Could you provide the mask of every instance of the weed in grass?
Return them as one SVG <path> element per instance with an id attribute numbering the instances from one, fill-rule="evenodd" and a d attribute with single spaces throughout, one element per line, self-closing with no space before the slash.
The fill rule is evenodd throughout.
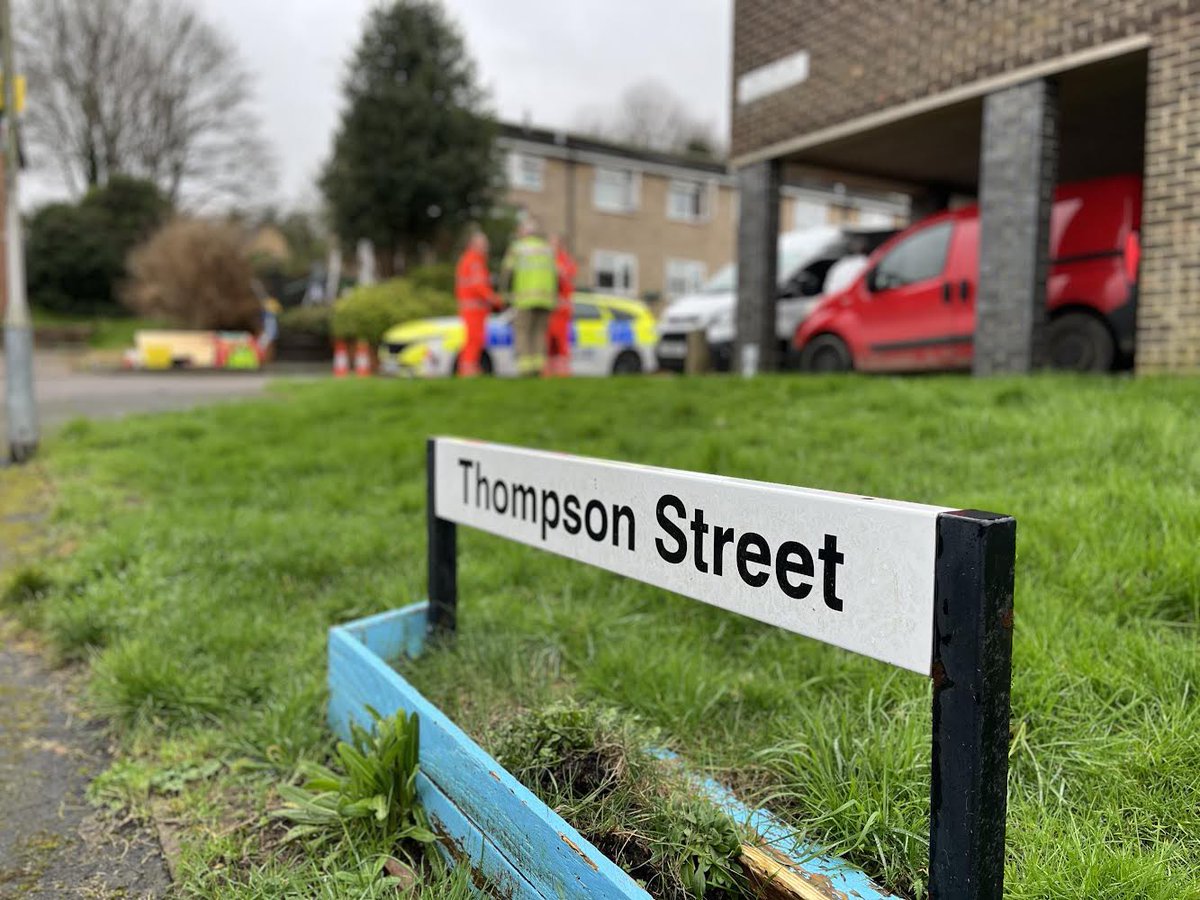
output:
<path id="1" fill-rule="evenodd" d="M 176 727 L 210 720 L 225 708 L 219 687 L 213 683 L 211 674 L 198 666 L 192 658 L 167 654 L 146 640 L 130 640 L 121 643 L 95 661 L 93 689 L 96 709 L 104 717 L 118 721 L 126 727 L 148 725 L 165 733 Z"/>
<path id="2" fill-rule="evenodd" d="M 554 705 L 511 721 L 504 727 L 498 745 L 497 760 L 527 786 L 543 795 L 562 793 L 600 800 L 629 780 L 630 748 L 639 738 L 614 710 L 599 710 L 567 703 Z"/>
<path id="3" fill-rule="evenodd" d="M 714 900 L 752 896 L 739 861 L 741 834 L 731 818 L 698 792 L 675 763 L 654 757 L 647 751 L 659 737 L 615 710 L 560 703 L 519 715 L 501 727 L 495 737 L 497 759 L 598 848 L 646 886 L 652 896 L 666 900 Z"/>
<path id="4" fill-rule="evenodd" d="M 286 784 L 277 789 L 285 804 L 271 814 L 293 824 L 284 840 L 303 840 L 315 848 L 343 837 L 355 846 L 380 847 L 388 853 L 399 843 L 430 844 L 436 841 L 416 794 L 419 742 L 419 721 L 417 715 L 405 716 L 402 712 L 385 719 L 369 708 L 374 724 L 371 733 L 352 722 L 350 742 L 338 742 L 336 754 L 345 774 L 339 774 L 322 765 L 310 762 L 301 768 L 306 780 L 301 788 Z"/>
<path id="5" fill-rule="evenodd" d="M 183 874 L 194 886 L 187 894 L 200 900 L 475 900 L 492 895 L 478 891 L 466 869 L 421 872 L 416 883 L 386 874 L 387 858 L 379 856 L 358 856 L 348 851 L 315 860 L 287 860 L 271 858 L 244 871 L 213 870 L 199 867 L 185 869 Z"/>
<path id="6" fill-rule="evenodd" d="M 27 566 L 19 569 L 13 573 L 0 593 L 0 604 L 19 607 L 32 603 L 44 597 L 53 588 L 53 583 L 49 576 L 41 567 Z"/>

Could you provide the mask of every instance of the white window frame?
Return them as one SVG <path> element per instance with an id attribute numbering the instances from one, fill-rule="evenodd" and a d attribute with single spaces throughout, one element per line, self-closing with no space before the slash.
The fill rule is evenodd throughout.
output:
<path id="1" fill-rule="evenodd" d="M 592 276 L 591 280 L 593 287 L 596 291 L 607 291 L 620 296 L 637 297 L 639 277 L 638 266 L 638 259 L 636 254 L 624 251 L 597 249 L 592 252 Z M 622 263 L 626 264 L 630 277 L 630 284 L 628 288 L 604 288 L 599 285 L 599 274 L 602 269 L 611 270 L 615 273 Z M 602 262 L 611 263 L 603 266 Z"/>
<path id="2" fill-rule="evenodd" d="M 509 184 L 512 189 L 536 193 L 544 191 L 545 173 L 545 158 L 523 151 L 513 150 L 508 153 L 508 176 Z M 520 176 L 527 172 L 523 167 L 526 162 L 536 162 L 536 185 L 533 181 L 525 182 Z"/>
<path id="3" fill-rule="evenodd" d="M 667 258 L 664 267 L 664 282 L 663 295 L 665 299 L 672 300 L 689 293 L 693 293 L 704 283 L 708 275 L 708 268 L 706 263 L 701 260 L 678 258 Z M 693 269 L 698 273 L 698 277 L 694 279 L 696 285 L 687 287 L 684 291 L 677 293 L 671 291 L 672 267 L 687 267 Z"/>
<path id="4" fill-rule="evenodd" d="M 640 204 L 640 172 L 635 169 L 627 167 L 596 165 L 593 170 L 592 198 L 593 206 L 597 211 L 620 214 L 631 214 L 638 211 Z M 629 178 L 629 193 L 628 204 L 623 206 L 602 202 L 598 195 L 598 190 L 601 172 L 610 173 L 616 173 Z"/>
<path id="5" fill-rule="evenodd" d="M 671 178 L 668 183 L 666 195 L 666 218 L 671 221 L 693 224 L 703 224 L 711 220 L 713 207 L 715 200 L 713 182 L 700 179 Z M 675 188 L 682 186 L 698 189 L 702 207 L 698 214 L 678 215 L 672 207 L 672 193 Z"/>

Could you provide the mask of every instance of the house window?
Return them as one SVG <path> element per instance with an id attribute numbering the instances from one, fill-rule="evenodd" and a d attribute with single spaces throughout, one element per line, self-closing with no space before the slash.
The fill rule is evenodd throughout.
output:
<path id="1" fill-rule="evenodd" d="M 668 259 L 666 265 L 666 273 L 665 292 L 667 299 L 674 299 L 678 297 L 697 292 L 705 280 L 707 271 L 705 263 L 701 261 L 677 259 Z"/>
<path id="2" fill-rule="evenodd" d="M 686 222 L 699 222 L 707 220 L 709 216 L 709 186 L 702 181 L 672 180 L 669 184 L 667 202 L 667 215 L 670 220 Z"/>
<path id="3" fill-rule="evenodd" d="M 509 180 L 510 186 L 515 189 L 537 192 L 542 191 L 544 182 L 544 158 L 520 152 L 511 152 L 508 158 Z"/>
<path id="4" fill-rule="evenodd" d="M 594 182 L 593 201 L 596 208 L 603 211 L 624 213 L 633 212 L 637 207 L 637 175 L 632 170 L 597 167 L 594 174 Z"/>
<path id="5" fill-rule="evenodd" d="M 632 254 L 612 251 L 598 250 L 593 255 L 593 281 L 595 288 L 599 291 L 631 296 L 637 293 L 637 258 Z"/>
<path id="6" fill-rule="evenodd" d="M 796 198 L 793 203 L 793 222 L 792 227 L 797 229 L 813 227 L 827 224 L 829 220 L 829 208 L 827 204 L 820 201 L 802 198 Z"/>

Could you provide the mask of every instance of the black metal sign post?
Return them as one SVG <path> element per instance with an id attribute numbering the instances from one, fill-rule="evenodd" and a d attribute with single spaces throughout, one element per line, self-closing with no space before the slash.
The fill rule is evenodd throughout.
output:
<path id="1" fill-rule="evenodd" d="M 929 894 L 932 900 L 999 900 L 1003 897 L 1016 521 L 1010 517 L 970 510 L 939 514 L 937 521 L 933 665 L 932 751 Z"/>
<path id="2" fill-rule="evenodd" d="M 933 680 L 929 892 L 931 900 L 1003 900 L 1016 521 L 1011 517 L 986 512 L 924 507 L 915 515 L 936 518 L 933 566 L 932 658 L 929 669 L 924 668 L 924 625 L 911 633 L 914 661 L 905 667 L 928 674 Z M 437 514 L 437 438 L 427 442 L 427 502 L 429 627 L 435 632 L 450 633 L 456 629 L 457 585 L 457 522 L 485 528 L 478 509 L 465 505 L 471 487 L 490 483 L 469 459 L 458 459 L 463 471 L 460 491 L 456 472 L 441 519 Z M 465 454 L 501 453 L 517 456 L 536 469 L 550 465 L 579 467 L 593 473 L 615 465 L 604 461 L 540 454 L 536 451 L 444 439 Z M 923 568 L 929 546 L 926 542 L 918 550 L 889 547 L 891 567 L 907 567 L 914 584 L 929 570 Z M 629 478 L 652 479 L 654 483 L 698 475 L 623 465 L 608 475 L 625 486 Z M 862 517 L 877 534 L 888 502 L 866 498 Z M 492 497 L 501 518 L 509 511 L 508 484 L 497 480 Z M 513 532 L 515 511 L 491 531 L 514 540 L 538 543 Z M 842 563 L 846 560 L 834 541 L 818 554 L 820 561 Z M 655 581 L 648 572 L 636 571 L 630 577 L 671 589 L 674 585 Z M 732 480 L 730 490 L 753 492 L 764 487 Z M 754 508 L 755 498 L 738 495 L 735 510 Z M 819 492 L 807 491 L 795 502 L 813 505 Z M 523 503 L 536 496 L 531 487 L 517 485 L 512 492 L 523 491 Z M 928 517 L 912 534 L 928 541 Z M 594 501 L 588 504 L 584 522 L 590 535 Z M 546 541 L 548 511 L 543 507 L 541 543 Z M 711 495 L 720 486 L 705 480 L 703 490 Z M 554 495 L 554 515 L 557 523 L 559 498 Z M 924 622 L 925 606 L 914 620 Z M 460 493 L 464 505 L 454 507 Z M 819 633 L 809 635 L 831 642 Z"/>
<path id="3" fill-rule="evenodd" d="M 456 631 L 457 613 L 457 527 L 455 523 L 436 517 L 436 455 L 437 439 L 431 437 L 427 442 L 427 564 L 429 619 L 430 629 L 435 632 L 450 633 Z"/>

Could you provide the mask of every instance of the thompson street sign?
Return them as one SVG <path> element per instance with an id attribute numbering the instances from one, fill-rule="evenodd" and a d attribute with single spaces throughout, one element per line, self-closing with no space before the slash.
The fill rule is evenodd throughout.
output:
<path id="1" fill-rule="evenodd" d="M 1011 517 L 622 463 L 452 438 L 433 438 L 427 446 L 427 497 L 430 627 L 453 632 L 457 607 L 457 523 L 573 558 L 930 677 L 933 683 L 929 894 L 932 900 L 1002 900 L 1016 523 Z"/>
<path id="2" fill-rule="evenodd" d="M 930 674 L 936 521 L 943 508 L 613 462 L 463 440 L 438 439 L 434 506 L 438 518 L 483 530 L 575 559 L 926 675 Z"/>

